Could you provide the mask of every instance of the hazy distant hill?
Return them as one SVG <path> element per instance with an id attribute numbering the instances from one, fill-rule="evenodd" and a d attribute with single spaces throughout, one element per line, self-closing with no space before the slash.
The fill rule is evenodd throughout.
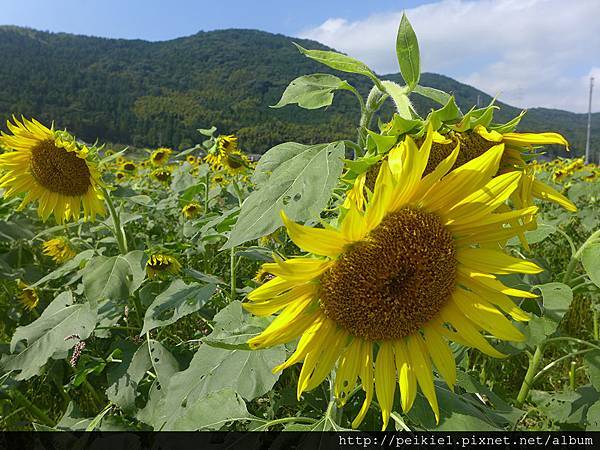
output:
<path id="1" fill-rule="evenodd" d="M 350 93 L 340 93 L 328 111 L 305 111 L 292 105 L 276 111 L 267 107 L 276 103 L 288 82 L 299 75 L 330 70 L 301 56 L 290 41 L 294 40 L 307 48 L 328 48 L 318 43 L 254 30 L 227 30 L 204 32 L 191 36 L 163 42 L 98 38 L 4 26 L 0 28 L 0 118 L 14 113 L 37 117 L 47 122 L 54 120 L 58 126 L 67 128 L 88 141 L 99 140 L 142 146 L 166 145 L 183 148 L 199 141 L 196 129 L 214 124 L 223 132 L 235 132 L 240 136 L 246 150 L 259 153 L 284 140 L 315 142 L 353 136 L 359 108 Z M 558 130 L 566 135 L 576 154 L 584 151 L 586 115 L 535 107 L 529 111 L 520 128 L 524 131 Z M 487 94 L 442 75 L 423 74 L 422 84 L 453 92 L 464 111 L 475 104 L 479 94 L 481 106 L 491 99 Z M 365 92 L 369 89 L 368 80 L 343 73 L 341 76 Z M 519 109 L 505 105 L 497 116 L 500 121 L 518 115 Z M 415 96 L 416 109 L 426 112 L 432 105 Z M 593 116 L 594 130 L 600 130 L 600 112 Z M 600 147 L 600 132 L 595 133 L 593 144 Z"/>

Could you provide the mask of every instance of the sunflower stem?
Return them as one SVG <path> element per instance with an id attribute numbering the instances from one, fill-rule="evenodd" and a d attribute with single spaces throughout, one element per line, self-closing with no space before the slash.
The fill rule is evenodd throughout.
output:
<path id="1" fill-rule="evenodd" d="M 205 178 L 205 182 L 204 203 L 204 213 L 206 214 L 208 213 L 209 195 L 209 194 L 210 172 L 210 171 L 206 174 Z"/>
<path id="2" fill-rule="evenodd" d="M 28 400 L 18 389 L 10 390 L 10 395 L 14 402 L 28 410 L 31 414 L 33 416 L 43 424 L 50 427 L 54 427 L 56 423 L 48 417 L 45 412 L 40 409 Z"/>
<path id="3" fill-rule="evenodd" d="M 235 298 L 236 292 L 236 268 L 235 251 L 235 247 L 232 247 L 230 251 L 230 298 L 232 302 Z"/>
<path id="4" fill-rule="evenodd" d="M 109 192 L 104 188 L 102 188 L 107 206 L 113 223 L 113 232 L 117 241 L 119 248 L 121 254 L 124 255 L 128 253 L 126 237 L 122 226 L 120 220 L 120 216 L 117 212 Z"/>
<path id="5" fill-rule="evenodd" d="M 596 341 L 599 339 L 599 326 L 598 315 L 598 311 L 594 308 L 592 312 L 593 314 L 593 336 Z"/>
<path id="6" fill-rule="evenodd" d="M 517 397 L 517 407 L 523 404 L 527 398 L 534 379 L 543 356 L 544 348 L 544 344 L 542 343 L 536 347 L 535 353 L 529 360 L 529 366 L 524 378 L 523 382 Z"/>

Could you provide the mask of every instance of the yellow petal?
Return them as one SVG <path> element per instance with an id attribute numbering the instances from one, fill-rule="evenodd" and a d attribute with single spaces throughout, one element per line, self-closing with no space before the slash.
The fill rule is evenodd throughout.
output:
<path id="1" fill-rule="evenodd" d="M 365 399 L 361 408 L 358 414 L 352 423 L 352 426 L 355 430 L 360 425 L 369 409 L 373 398 L 373 385 L 374 381 L 373 374 L 373 361 L 372 357 L 373 345 L 370 341 L 362 341 L 361 356 L 361 364 L 359 370 L 359 376 L 361 381 L 362 387 L 365 392 Z"/>
<path id="2" fill-rule="evenodd" d="M 383 426 L 381 431 L 384 431 L 387 427 L 393 404 L 396 381 L 396 372 L 394 362 L 394 357 L 392 343 L 389 341 L 383 341 L 380 345 L 375 364 L 375 386 L 377 397 L 382 413 Z"/>
<path id="3" fill-rule="evenodd" d="M 558 204 L 564 208 L 571 212 L 577 211 L 577 207 L 568 199 L 558 192 L 549 186 L 539 181 L 535 180 L 532 187 L 532 195 L 540 199 L 544 200 L 548 200 Z"/>
<path id="4" fill-rule="evenodd" d="M 295 287 L 285 293 L 265 301 L 249 303 L 243 303 L 242 306 L 251 313 L 258 316 L 269 316 L 274 314 L 294 301 L 304 301 L 308 298 L 315 298 L 316 294 L 316 285 L 312 284 L 307 284 Z"/>
<path id="5" fill-rule="evenodd" d="M 436 423 L 439 423 L 439 409 L 433 379 L 430 360 L 420 334 L 414 334 L 407 337 L 407 346 L 411 364 L 421 390 L 428 401 L 435 415 Z"/>
<path id="6" fill-rule="evenodd" d="M 275 263 L 266 263 L 262 266 L 265 271 L 289 281 L 295 281 L 306 282 L 318 277 L 330 267 L 333 261 L 304 257 L 303 257 L 279 261 Z"/>
<path id="7" fill-rule="evenodd" d="M 453 389 L 456 382 L 456 366 L 453 354 L 447 342 L 436 330 L 434 326 L 426 326 L 424 329 L 424 339 L 427 350 L 439 374 L 443 377 L 450 389 Z"/>
<path id="8" fill-rule="evenodd" d="M 568 150 L 568 142 L 563 136 L 557 133 L 549 132 L 544 133 L 507 133 L 503 135 L 503 142 L 512 145 L 522 146 L 539 145 L 559 144 L 565 146 Z"/>
<path id="9" fill-rule="evenodd" d="M 337 231 L 326 229 L 308 227 L 289 220 L 284 211 L 281 211 L 280 215 L 287 230 L 289 237 L 297 246 L 306 251 L 318 255 L 335 257 L 341 253 L 349 241 L 344 238 L 342 234 Z"/>
<path id="10" fill-rule="evenodd" d="M 457 250 L 457 259 L 459 263 L 475 271 L 497 274 L 525 273 L 530 274 L 540 273 L 544 270 L 532 262 L 510 256 L 501 251 L 479 248 L 468 248 Z"/>
<path id="11" fill-rule="evenodd" d="M 416 397 L 417 389 L 417 382 L 410 360 L 405 340 L 401 339 L 394 342 L 395 361 L 398 373 L 398 380 L 401 396 L 401 402 L 402 410 L 406 413 L 410 410 Z"/>
<path id="12" fill-rule="evenodd" d="M 346 403 L 348 396 L 356 384 L 361 360 L 360 361 L 361 353 L 361 340 L 355 337 L 345 350 L 340 359 L 339 366 L 336 374 L 334 386 L 334 393 L 340 404 L 342 406 Z"/>
<path id="13" fill-rule="evenodd" d="M 462 289 L 456 289 L 452 296 L 451 301 L 463 314 L 473 322 L 497 338 L 512 341 L 523 341 L 526 337 L 507 320 L 505 316 L 482 298 Z"/>

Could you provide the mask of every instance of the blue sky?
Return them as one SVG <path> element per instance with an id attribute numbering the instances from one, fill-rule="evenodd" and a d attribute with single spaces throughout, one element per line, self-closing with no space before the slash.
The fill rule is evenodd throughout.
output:
<path id="1" fill-rule="evenodd" d="M 101 0 L 0 0 L 0 23 L 18 25 L 51 31 L 62 31 L 96 36 L 153 40 L 165 40 L 192 34 L 199 31 L 229 28 L 252 28 L 295 36 L 305 29 L 317 26 L 331 17 L 342 16 L 350 20 L 358 20 L 370 14 L 413 7 L 427 2 L 423 0 L 394 1 L 374 0 L 298 0 L 294 1 L 278 0 Z"/>
<path id="2" fill-rule="evenodd" d="M 600 13 L 600 0 L 590 0 L 395 0 L 170 0 L 0 0 L 0 24 L 20 25 L 43 30 L 128 39 L 166 40 L 206 30 L 229 28 L 249 28 L 314 39 L 362 60 L 379 73 L 398 72 L 394 49 L 396 29 L 402 12 L 406 12 L 418 35 L 422 54 L 422 70 L 444 74 L 476 87 L 510 104 L 523 108 L 539 106 L 586 112 L 590 76 L 596 76 L 596 90 L 593 111 L 600 111 L 600 35 L 597 23 Z"/>

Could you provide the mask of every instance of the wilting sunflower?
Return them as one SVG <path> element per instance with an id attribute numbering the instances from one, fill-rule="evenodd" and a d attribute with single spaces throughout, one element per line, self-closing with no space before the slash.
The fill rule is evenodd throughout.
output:
<path id="1" fill-rule="evenodd" d="M 166 164 L 169 160 L 171 153 L 172 155 L 172 150 L 168 148 L 162 147 L 151 153 L 150 160 L 153 166 L 161 166 Z"/>
<path id="2" fill-rule="evenodd" d="M 51 257 L 57 263 L 61 264 L 71 259 L 77 254 L 71 245 L 70 241 L 65 237 L 57 237 L 59 238 L 54 238 L 47 241 L 43 242 L 42 246 L 43 248 L 43 253 L 47 256 Z"/>
<path id="3" fill-rule="evenodd" d="M 158 181 L 163 183 L 167 183 L 170 181 L 172 174 L 171 170 L 168 168 L 159 168 L 154 170 L 151 174 L 152 177 Z"/>
<path id="4" fill-rule="evenodd" d="M 146 270 L 148 277 L 154 279 L 159 278 L 159 279 L 167 277 L 169 275 L 176 275 L 181 270 L 181 265 L 175 257 L 158 253 L 150 256 L 146 264 Z"/>
<path id="5" fill-rule="evenodd" d="M 19 295 L 19 299 L 24 308 L 30 311 L 34 309 L 38 305 L 39 301 L 39 297 L 37 291 L 34 289 L 29 287 L 27 284 L 20 280 L 17 281 L 18 288 L 22 290 Z"/>
<path id="6" fill-rule="evenodd" d="M 5 189 L 4 197 L 12 197 L 25 192 L 25 196 L 19 207 L 21 211 L 28 203 L 38 201 L 37 213 L 45 222 L 52 213 L 59 224 L 71 218 L 78 220 L 83 206 L 83 215 L 85 220 L 94 219 L 96 215 L 103 215 L 105 211 L 102 195 L 100 189 L 100 176 L 95 165 L 88 158 L 88 148 L 77 143 L 73 137 L 64 131 L 49 129 L 34 119 L 30 120 L 23 118 L 21 122 L 13 117 L 14 124 L 9 121 L 7 125 L 12 134 L 1 133 L 0 140 L 5 146 L 13 150 L 0 155 L 0 187 Z"/>
<path id="7" fill-rule="evenodd" d="M 183 207 L 182 209 L 182 213 L 186 218 L 187 219 L 191 219 L 197 216 L 202 210 L 202 206 L 199 204 L 195 202 L 191 202 Z"/>
<path id="8" fill-rule="evenodd" d="M 204 158 L 205 162 L 211 166 L 213 170 L 220 170 L 223 166 L 223 159 L 227 154 L 238 151 L 237 138 L 233 135 L 219 135 L 216 140 L 216 144 L 208 153 Z"/>
<path id="9" fill-rule="evenodd" d="M 418 385 L 439 421 L 439 410 L 432 376 L 432 365 L 451 388 L 456 383 L 456 368 L 449 341 L 476 348 L 491 356 L 502 357 L 490 344 L 482 332 L 503 340 L 523 340 L 524 336 L 506 316 L 525 322 L 529 317 L 509 297 L 536 297 L 531 293 L 506 287 L 495 276 L 500 274 L 539 273 L 542 269 L 533 263 L 507 255 L 498 244 L 514 236 L 521 227 L 505 227 L 509 219 L 526 222 L 537 208 L 533 207 L 502 213 L 495 212 L 518 187 L 522 173 L 517 171 L 497 175 L 505 145 L 501 143 L 450 172 L 459 152 L 458 146 L 429 174 L 422 177 L 430 156 L 431 136 L 418 148 L 409 136 L 382 162 L 373 193 L 362 211 L 353 203 L 336 228 L 311 228 L 294 223 L 281 213 L 289 236 L 300 248 L 317 256 L 300 257 L 264 264 L 263 269 L 276 277 L 250 293 L 244 307 L 255 315 L 266 316 L 282 311 L 261 334 L 249 340 L 250 348 L 257 349 L 286 343 L 300 337 L 296 350 L 288 360 L 273 370 L 278 371 L 303 361 L 298 381 L 297 395 L 317 387 L 337 364 L 333 392 L 340 403 L 344 405 L 359 379 L 366 396 L 361 409 L 353 424 L 356 428 L 365 417 L 375 393 L 382 411 L 383 429 L 387 426 L 393 405 L 395 385 L 399 384 L 402 410 L 409 411 L 415 399 Z"/>
<path id="10" fill-rule="evenodd" d="M 233 152 L 228 153 L 222 157 L 221 162 L 223 168 L 231 175 L 235 175 L 240 174 L 246 172 L 250 165 L 251 164 L 249 158 L 241 151 L 238 150 Z"/>

